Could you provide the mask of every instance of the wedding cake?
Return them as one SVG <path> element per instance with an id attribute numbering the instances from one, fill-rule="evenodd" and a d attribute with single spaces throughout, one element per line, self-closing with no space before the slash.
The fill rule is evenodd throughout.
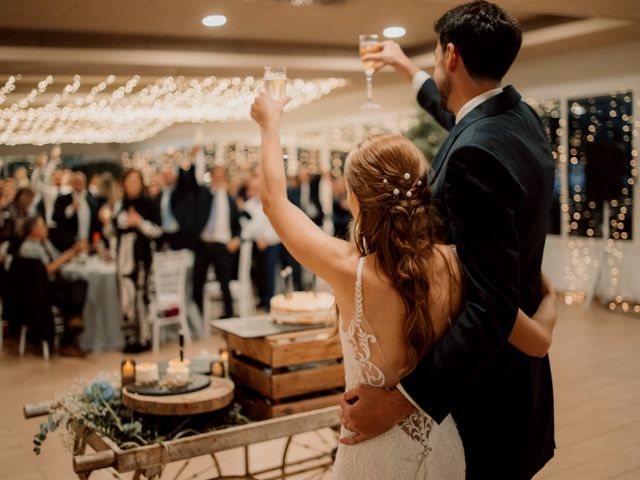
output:
<path id="1" fill-rule="evenodd" d="M 331 294 L 326 292 L 293 292 L 292 294 L 286 295 L 277 295 L 272 298 L 270 303 L 271 315 L 274 320 L 278 323 L 285 324 L 302 324 L 307 325 L 331 323 L 336 321 L 335 297 Z"/>

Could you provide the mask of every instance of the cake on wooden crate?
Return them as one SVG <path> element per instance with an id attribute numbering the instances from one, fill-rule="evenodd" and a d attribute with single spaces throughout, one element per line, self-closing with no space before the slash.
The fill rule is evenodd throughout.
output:
<path id="1" fill-rule="evenodd" d="M 288 295 L 279 294 L 272 298 L 270 304 L 271 315 L 275 322 L 282 324 L 298 324 L 309 325 L 335 323 L 337 318 L 335 299 L 334 295 L 326 292 L 294 292 Z"/>

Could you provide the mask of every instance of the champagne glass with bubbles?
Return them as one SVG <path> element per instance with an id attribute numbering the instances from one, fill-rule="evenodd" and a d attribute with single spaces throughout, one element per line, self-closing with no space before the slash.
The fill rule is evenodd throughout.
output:
<path id="1" fill-rule="evenodd" d="M 373 84 L 372 86 L 373 75 L 375 71 L 375 61 L 363 61 L 363 63 L 367 84 L 367 102 L 361 107 L 364 109 L 379 109 L 380 105 L 373 102 Z M 379 39 L 377 34 L 361 34 L 359 37 L 359 53 L 361 58 L 368 53 L 374 53 L 379 51 Z"/>
<path id="2" fill-rule="evenodd" d="M 264 66 L 264 86 L 266 90 L 273 99 L 279 100 L 285 97 L 287 84 L 288 81 L 286 68 L 281 66 Z"/>

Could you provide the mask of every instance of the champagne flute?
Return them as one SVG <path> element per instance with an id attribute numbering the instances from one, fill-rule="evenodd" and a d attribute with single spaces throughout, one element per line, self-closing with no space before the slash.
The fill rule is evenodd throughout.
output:
<path id="1" fill-rule="evenodd" d="M 286 88 L 288 80 L 286 68 L 282 66 L 264 66 L 264 87 L 272 98 L 276 100 L 280 100 L 286 96 Z"/>
<path id="2" fill-rule="evenodd" d="M 367 82 L 367 102 L 361 107 L 364 109 L 379 109 L 380 105 L 373 102 L 373 91 L 372 80 L 375 69 L 375 61 L 363 61 L 364 69 Z M 378 45 L 379 39 L 377 34 L 361 34 L 359 37 L 359 52 L 361 59 L 365 54 L 378 52 L 379 48 Z"/>

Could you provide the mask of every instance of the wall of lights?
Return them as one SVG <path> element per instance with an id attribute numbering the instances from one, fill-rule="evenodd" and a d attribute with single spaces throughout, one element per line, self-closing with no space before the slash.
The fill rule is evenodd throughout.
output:
<path id="1" fill-rule="evenodd" d="M 597 294 L 611 310 L 640 314 L 640 291 L 635 276 L 640 258 L 640 253 L 633 243 L 633 221 L 634 187 L 638 175 L 637 162 L 637 147 L 633 146 L 637 139 L 639 122 L 633 120 L 633 91 L 619 91 L 606 94 L 553 100 L 542 103 L 530 101 L 540 115 L 549 135 L 556 162 L 556 185 L 549 232 L 559 234 L 562 239 L 559 243 L 553 237 L 548 242 L 559 252 L 552 252 L 553 260 L 563 265 L 564 300 L 567 304 L 589 302 Z"/>

